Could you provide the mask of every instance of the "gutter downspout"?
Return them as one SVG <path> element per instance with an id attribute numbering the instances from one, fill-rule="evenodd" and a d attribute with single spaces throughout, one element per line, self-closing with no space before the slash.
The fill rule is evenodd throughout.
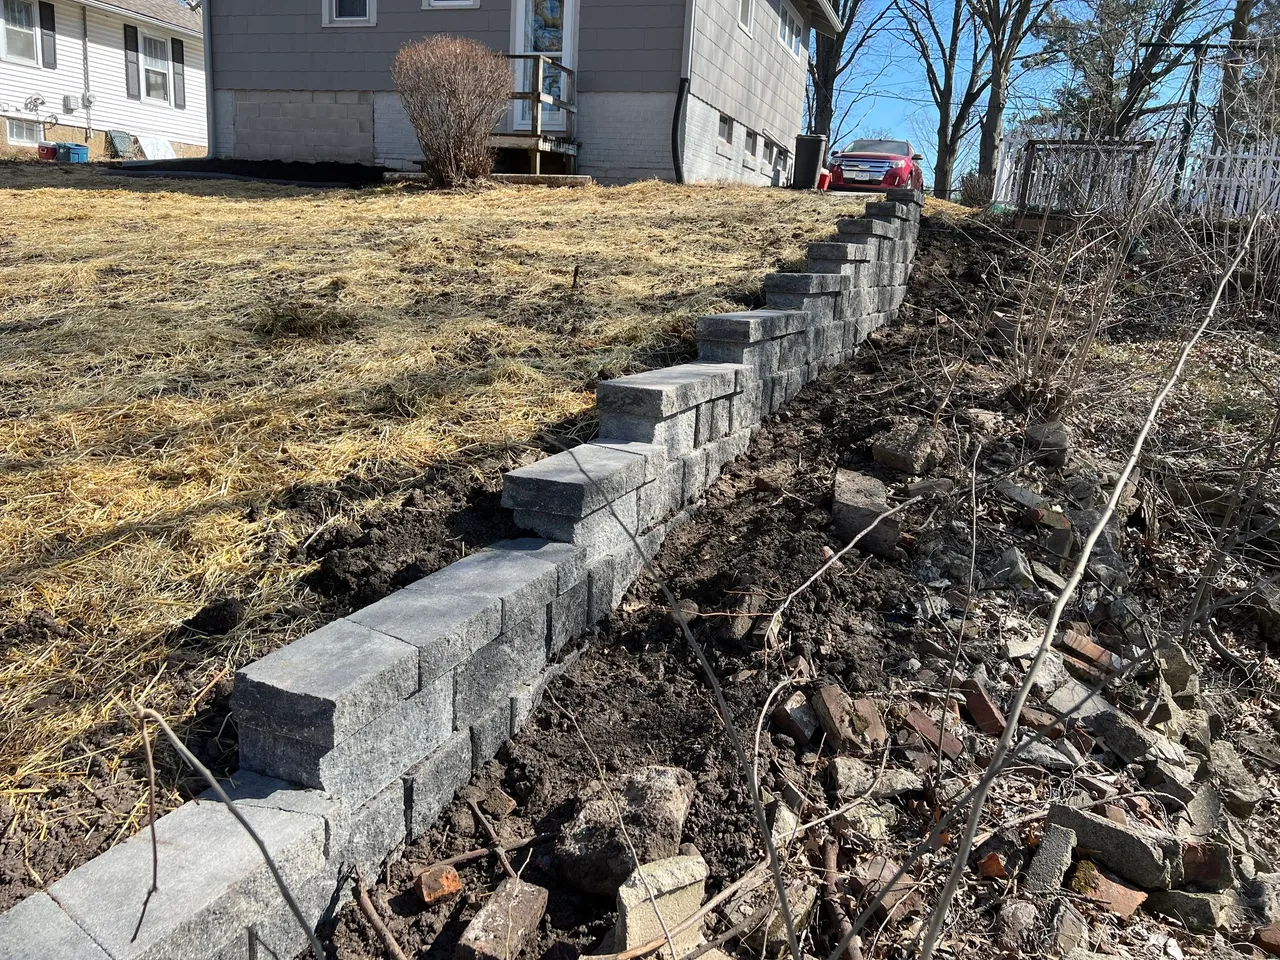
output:
<path id="1" fill-rule="evenodd" d="M 214 111 L 212 38 L 212 22 L 209 6 L 211 0 L 202 0 L 201 5 L 203 37 L 203 59 L 206 106 L 207 145 L 206 158 L 216 158 L 216 132 Z"/>
<path id="2" fill-rule="evenodd" d="M 683 46 L 681 73 L 673 116 L 671 137 L 672 159 L 676 183 L 682 184 L 686 182 L 683 164 L 683 149 L 682 136 L 689 90 L 693 52 L 697 0 L 686 0 L 685 42 Z"/>
<path id="3" fill-rule="evenodd" d="M 87 17 L 87 7 L 81 5 L 82 47 L 82 70 L 83 94 L 91 95 L 89 56 L 89 47 Z M 84 104 L 85 114 L 85 144 L 91 144 L 93 135 L 92 116 L 92 107 Z"/>

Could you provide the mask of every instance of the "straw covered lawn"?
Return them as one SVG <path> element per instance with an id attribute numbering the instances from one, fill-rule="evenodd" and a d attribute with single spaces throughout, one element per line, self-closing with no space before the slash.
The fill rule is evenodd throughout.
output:
<path id="1" fill-rule="evenodd" d="M 361 480 L 368 494 L 341 498 L 332 513 L 347 520 L 391 501 L 430 465 L 464 463 L 482 450 L 523 448 L 540 429 L 591 409 L 595 380 L 665 363 L 688 337 L 695 315 L 750 305 L 766 272 L 800 259 L 805 242 L 831 234 L 836 215 L 859 208 L 862 199 L 754 189 L 639 184 L 619 189 L 502 188 L 472 193 L 431 193 L 394 188 L 320 191 L 233 182 L 123 179 L 101 171 L 0 163 L 0 806 L 47 825 L 71 817 L 89 830 L 124 836 L 141 821 L 144 785 L 124 760 L 139 744 L 120 707 L 136 699 L 184 722 L 234 668 L 316 624 L 295 615 L 279 630 L 273 615 L 306 603 L 305 564 L 282 559 L 334 516 L 299 524 L 280 499 L 287 490 Z M 174 628 L 217 597 L 244 599 L 249 616 L 229 634 L 199 645 L 199 663 L 174 647 Z M 92 776 L 130 778 L 128 801 L 93 816 L 59 806 L 68 784 Z"/>

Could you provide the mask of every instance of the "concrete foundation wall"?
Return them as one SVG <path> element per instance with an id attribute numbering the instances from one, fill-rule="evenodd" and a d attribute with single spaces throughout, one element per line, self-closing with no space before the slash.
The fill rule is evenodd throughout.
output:
<path id="1" fill-rule="evenodd" d="M 578 161 L 578 173 L 592 176 L 601 183 L 614 184 L 652 178 L 674 180 L 674 169 L 671 152 L 671 127 L 676 100 L 675 93 L 583 93 L 578 96 L 578 137 L 581 143 Z"/>
<path id="2" fill-rule="evenodd" d="M 370 91 L 256 90 L 219 90 L 214 93 L 214 124 L 217 156 L 256 160 L 266 159 L 373 163 L 374 159 L 374 116 L 373 95 Z"/>
<path id="3" fill-rule="evenodd" d="M 921 198 L 911 191 L 891 191 L 887 202 L 868 204 L 866 217 L 839 221 L 837 240 L 809 246 L 809 272 L 766 277 L 767 309 L 703 317 L 696 325 L 700 361 L 602 382 L 597 391 L 601 438 L 506 474 L 502 499 L 528 537 L 494 544 L 239 670 L 232 697 L 242 767 L 224 786 L 265 842 L 310 925 L 325 922 L 348 896 L 353 865 L 371 874 L 406 843 L 426 831 L 454 794 L 528 719 L 547 687 L 576 657 L 572 644 L 615 607 L 645 564 L 729 463 L 745 452 L 759 423 L 823 371 L 853 357 L 870 331 L 893 319 L 903 298 L 914 252 Z M 151 881 L 151 841 L 145 829 L 0 916 L 0 942 L 7 958 L 237 958 L 255 956 L 293 956 L 307 945 L 252 843 L 231 815 L 206 795 L 159 819 L 160 888 L 139 920 Z"/>
<path id="4" fill-rule="evenodd" d="M 732 142 L 726 142 L 720 138 L 719 131 L 721 111 L 697 97 L 691 95 L 687 101 L 684 131 L 684 159 L 685 177 L 690 182 L 727 181 L 769 186 L 773 181 L 773 166 L 763 159 L 764 134 L 757 135 L 755 155 L 751 155 L 747 150 L 745 132 L 740 124 L 735 123 Z M 784 170 L 779 180 L 783 186 L 788 182 Z"/>

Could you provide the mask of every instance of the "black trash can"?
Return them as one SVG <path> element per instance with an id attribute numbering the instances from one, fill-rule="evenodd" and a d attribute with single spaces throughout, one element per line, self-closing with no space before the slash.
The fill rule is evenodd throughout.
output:
<path id="1" fill-rule="evenodd" d="M 827 137 L 818 135 L 802 135 L 796 137 L 794 160 L 794 171 L 791 186 L 796 189 L 811 190 L 816 188 L 826 153 Z"/>

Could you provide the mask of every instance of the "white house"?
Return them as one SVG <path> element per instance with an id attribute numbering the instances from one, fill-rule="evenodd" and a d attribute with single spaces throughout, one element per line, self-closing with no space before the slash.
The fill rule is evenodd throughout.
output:
<path id="1" fill-rule="evenodd" d="M 0 154 L 34 153 L 40 140 L 89 144 L 91 158 L 118 156 L 114 144 L 134 142 L 147 157 L 203 156 L 207 149 L 206 84 L 201 13 L 181 0 L 0 0 Z"/>

